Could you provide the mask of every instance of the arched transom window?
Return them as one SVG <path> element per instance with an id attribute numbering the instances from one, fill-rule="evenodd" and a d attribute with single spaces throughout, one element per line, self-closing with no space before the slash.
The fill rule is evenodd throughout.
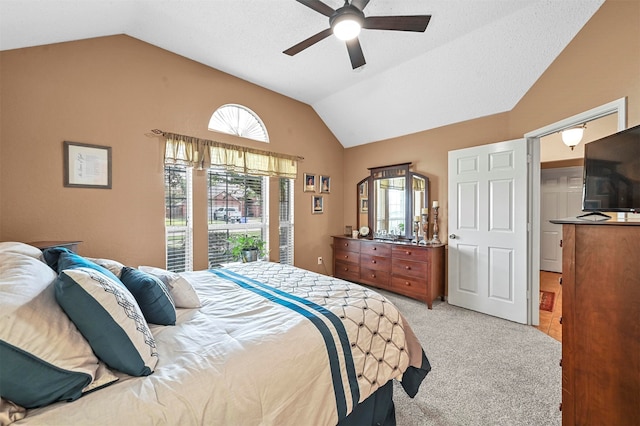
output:
<path id="1" fill-rule="evenodd" d="M 241 105 L 233 104 L 227 104 L 218 108 L 213 114 L 209 122 L 208 129 L 212 130 L 264 142 L 269 142 L 268 134 L 264 124 L 257 114 L 248 108 Z"/>

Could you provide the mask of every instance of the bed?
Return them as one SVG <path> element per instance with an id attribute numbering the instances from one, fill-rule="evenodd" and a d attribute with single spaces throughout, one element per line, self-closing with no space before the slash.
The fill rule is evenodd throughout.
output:
<path id="1" fill-rule="evenodd" d="M 0 411 L 0 424 L 126 425 L 131 424 L 317 425 L 396 424 L 392 398 L 394 378 L 412 398 L 430 369 L 429 361 L 409 325 L 395 307 L 379 293 L 359 285 L 287 265 L 265 262 L 229 264 L 217 269 L 177 274 L 151 267 L 129 268 L 115 260 L 85 258 L 61 248 L 44 253 L 24 243 L 0 243 Z"/>

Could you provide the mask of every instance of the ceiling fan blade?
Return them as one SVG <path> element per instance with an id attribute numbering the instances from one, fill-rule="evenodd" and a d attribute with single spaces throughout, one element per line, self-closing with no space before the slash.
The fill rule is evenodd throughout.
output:
<path id="1" fill-rule="evenodd" d="M 316 11 L 317 12 L 329 17 L 336 11 L 324 3 L 318 0 L 296 0 L 300 3 Z"/>
<path id="2" fill-rule="evenodd" d="M 363 52 L 361 46 L 357 37 L 350 40 L 346 41 L 347 48 L 353 69 L 358 68 L 366 64 Z"/>
<path id="3" fill-rule="evenodd" d="M 282 52 L 290 56 L 293 56 L 305 49 L 311 46 L 327 37 L 332 34 L 332 29 L 328 28 L 316 34 Z"/>
<path id="4" fill-rule="evenodd" d="M 411 31 L 416 32 L 424 32 L 431 18 L 431 15 L 415 15 L 413 16 L 371 16 L 365 18 L 363 28 L 369 29 L 382 30 Z"/>
<path id="5" fill-rule="evenodd" d="M 369 2 L 369 0 L 352 0 L 351 3 L 351 5 L 356 7 L 357 8 L 361 11 L 366 7 Z"/>

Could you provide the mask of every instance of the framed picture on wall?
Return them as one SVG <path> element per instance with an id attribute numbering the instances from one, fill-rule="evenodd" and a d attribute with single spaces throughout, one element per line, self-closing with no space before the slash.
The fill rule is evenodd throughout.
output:
<path id="1" fill-rule="evenodd" d="M 323 193 L 330 193 L 330 177 L 328 176 L 320 175 L 320 192 Z"/>
<path id="2" fill-rule="evenodd" d="M 92 188 L 111 189 L 112 185 L 111 147 L 64 141 L 64 186 L 69 187 Z"/>
<path id="3" fill-rule="evenodd" d="M 319 214 L 323 213 L 324 209 L 323 202 L 323 196 L 312 196 L 312 213 L 315 214 Z"/>
<path id="4" fill-rule="evenodd" d="M 316 180 L 316 174 L 305 173 L 303 174 L 304 182 L 304 192 L 315 192 Z"/>

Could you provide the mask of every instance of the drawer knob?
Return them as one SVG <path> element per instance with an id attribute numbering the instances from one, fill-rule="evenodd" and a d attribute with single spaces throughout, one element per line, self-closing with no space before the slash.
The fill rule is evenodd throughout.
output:
<path id="1" fill-rule="evenodd" d="M 412 285 L 411 284 L 410 282 L 406 281 L 405 280 L 405 285 L 408 286 Z"/>
<path id="2" fill-rule="evenodd" d="M 344 259 L 348 259 L 349 256 L 348 255 L 344 255 Z"/>
<path id="3" fill-rule="evenodd" d="M 373 249 L 374 251 L 377 250 L 377 247 L 373 247 L 372 251 Z"/>
<path id="4" fill-rule="evenodd" d="M 372 263 L 375 264 L 377 263 L 376 260 L 372 260 Z"/>
<path id="5" fill-rule="evenodd" d="M 371 278 L 376 278 L 376 275 L 375 274 L 371 274 Z"/>
<path id="6" fill-rule="evenodd" d="M 345 267 L 343 268 L 345 272 L 349 270 L 348 267 Z"/>
<path id="7" fill-rule="evenodd" d="M 405 266 L 406 271 L 407 270 L 411 270 L 411 267 L 409 266 Z"/>
<path id="8" fill-rule="evenodd" d="M 411 255 L 411 251 L 405 251 L 406 256 L 407 255 Z"/>

